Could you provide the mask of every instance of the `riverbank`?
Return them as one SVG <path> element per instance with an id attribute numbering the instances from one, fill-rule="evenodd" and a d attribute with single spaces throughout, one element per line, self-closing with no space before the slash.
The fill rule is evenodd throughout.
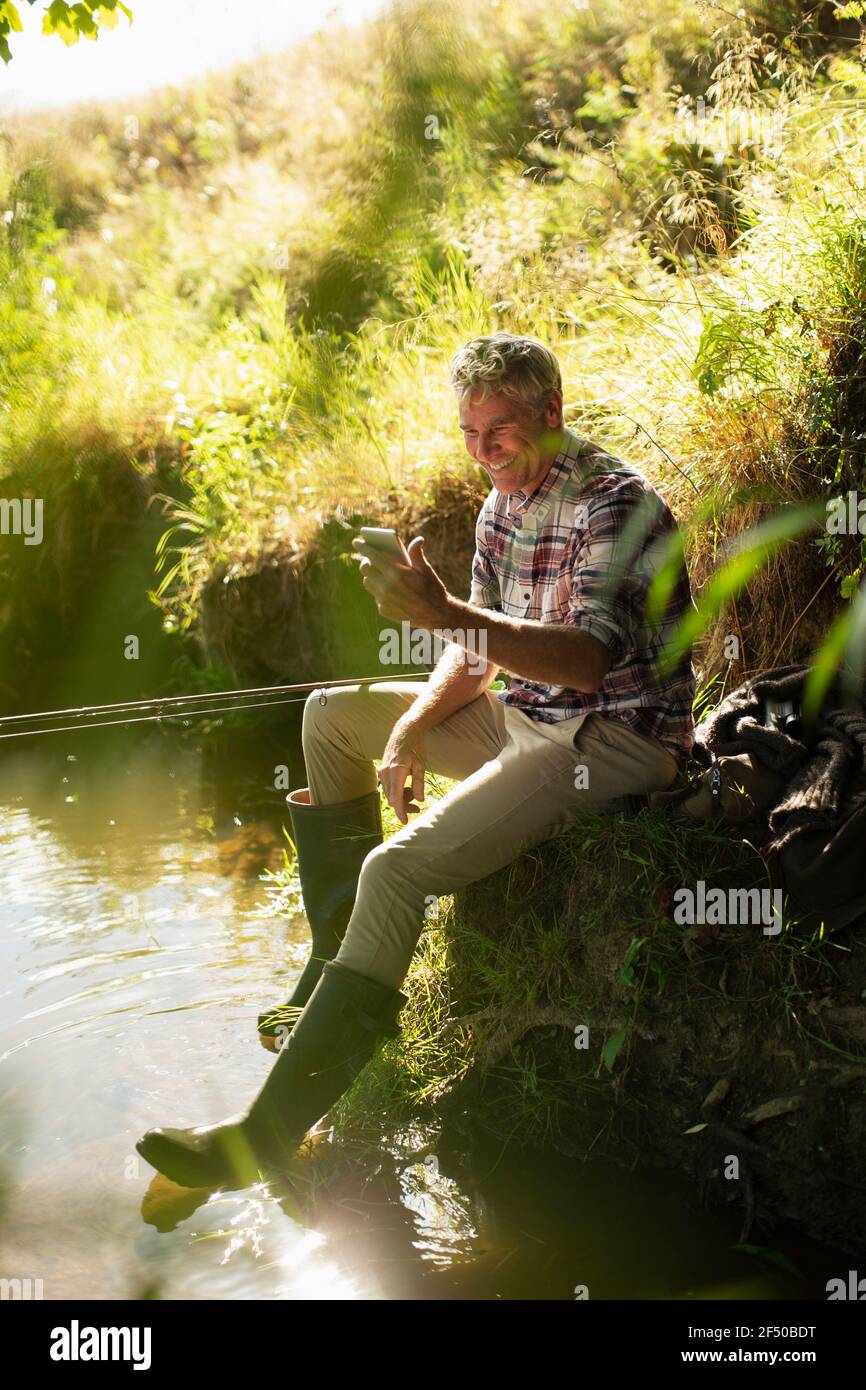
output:
<path id="1" fill-rule="evenodd" d="M 718 888 L 767 887 L 766 870 L 758 853 L 730 833 L 677 818 L 671 811 L 645 810 L 636 818 L 597 816 L 442 903 L 439 918 L 428 925 L 409 978 L 403 1042 L 389 1046 L 337 1112 L 340 1130 L 351 1139 L 371 1123 L 394 1127 L 427 1119 L 454 1133 L 481 1129 L 509 1146 L 542 1145 L 574 1160 L 576 1177 L 589 1157 L 622 1167 L 655 1166 L 684 1175 L 691 1199 L 738 1214 L 741 1242 L 771 1245 L 776 1226 L 862 1257 L 866 1248 L 866 1009 L 866 969 L 857 928 L 823 939 L 802 934 L 786 916 L 781 934 L 765 934 L 760 925 L 681 925 L 674 920 L 674 892 L 699 878 Z"/>

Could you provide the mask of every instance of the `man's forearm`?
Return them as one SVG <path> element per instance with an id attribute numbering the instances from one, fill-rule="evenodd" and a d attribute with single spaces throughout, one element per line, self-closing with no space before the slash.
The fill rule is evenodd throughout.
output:
<path id="1" fill-rule="evenodd" d="M 490 686 L 498 669 L 495 663 L 489 663 L 482 673 L 478 673 L 478 657 L 468 656 L 460 646 L 449 644 L 443 652 L 423 693 L 418 696 L 403 718 L 423 732 L 433 728 L 483 693 Z"/>
<path id="2" fill-rule="evenodd" d="M 545 624 L 532 620 L 514 619 L 485 608 L 479 608 L 449 595 L 440 626 L 448 626 L 454 634 L 464 633 L 472 650 L 483 650 L 490 663 L 526 680 L 561 686 L 592 694 L 598 689 L 611 665 L 611 653 L 603 643 L 586 633 L 566 625 Z"/>

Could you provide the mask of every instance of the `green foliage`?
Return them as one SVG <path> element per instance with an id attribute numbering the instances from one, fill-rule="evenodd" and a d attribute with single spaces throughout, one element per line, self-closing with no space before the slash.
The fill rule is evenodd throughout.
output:
<path id="1" fill-rule="evenodd" d="M 55 225 L 46 194 L 46 173 L 44 165 L 38 164 L 23 172 L 10 186 L 9 214 L 0 234 L 0 301 L 3 326 L 4 351 L 0 357 L 0 383 L 7 402 L 18 391 L 24 391 L 36 376 L 52 372 L 57 362 L 48 328 L 50 315 L 56 311 L 57 298 L 69 292 L 69 277 L 57 252 L 62 236 Z"/>
<path id="2" fill-rule="evenodd" d="M 744 589 L 753 575 L 786 542 L 812 528 L 824 517 L 824 507 L 819 501 L 795 507 L 790 506 L 744 533 L 731 548 L 735 552 L 733 558 L 718 570 L 703 591 L 695 608 L 687 613 L 658 662 L 658 670 L 663 673 L 672 670 L 691 648 L 700 634 L 706 630 L 710 623 L 739 592 Z M 652 611 L 657 607 L 655 579 L 648 595 Z"/>
<path id="3" fill-rule="evenodd" d="M 630 1025 L 624 1024 L 613 1032 L 606 1041 L 602 1050 L 602 1059 L 608 1073 L 613 1070 L 615 1062 L 621 1051 L 629 1035 Z"/>
<path id="4" fill-rule="evenodd" d="M 851 606 L 841 612 L 834 621 L 816 656 L 805 685 L 802 704 L 804 716 L 808 719 L 816 719 L 824 695 L 836 674 L 847 684 L 848 693 L 856 699 L 861 697 L 862 672 L 866 669 L 866 587 L 862 583 L 853 591 Z"/>
<path id="5" fill-rule="evenodd" d="M 753 601 L 752 644 L 762 656 L 771 640 L 770 583 L 806 608 L 793 567 L 816 554 L 832 576 L 839 617 L 834 650 L 845 661 L 857 647 L 866 545 L 863 537 L 820 533 L 808 508 L 863 485 L 866 243 L 856 192 L 864 171 L 860 64 L 817 25 L 775 40 L 753 6 L 722 22 L 667 0 L 654 0 L 641 25 L 624 0 L 554 13 L 538 0 L 521 0 L 506 13 L 404 3 L 357 33 L 350 82 L 340 39 L 318 39 L 285 56 L 142 101 L 132 125 L 122 107 L 89 108 L 62 125 L 37 119 L 12 126 L 0 163 L 3 195 L 0 462 L 8 487 L 21 477 L 49 501 L 104 492 L 109 508 L 134 475 L 142 498 L 165 509 L 152 592 L 170 628 L 196 631 L 208 584 L 299 560 L 327 521 L 367 515 L 400 526 L 455 494 L 455 545 L 469 537 L 478 478 L 459 446 L 446 361 L 461 340 L 499 327 L 545 336 L 559 351 L 568 388 L 569 423 L 645 469 L 669 498 L 683 529 L 660 560 L 649 612 L 662 612 L 685 557 L 695 578 L 697 612 L 679 639 L 707 643 L 739 603 Z M 72 578 L 94 549 L 96 520 L 50 535 L 31 565 Z M 52 24 L 86 34 L 122 6 L 51 6 Z M 20 614 L 32 602 L 19 551 L 6 547 L 4 563 Z M 713 119 L 694 126 L 695 97 L 715 104 Z M 750 110 L 747 139 L 730 112 Z M 809 75 L 819 38 L 828 59 Z"/>
<path id="6" fill-rule="evenodd" d="M 83 37 L 96 41 L 100 28 L 115 28 L 119 11 L 132 23 L 132 13 L 122 0 L 83 0 L 79 3 L 70 4 L 63 0 L 51 0 L 44 14 L 42 28 L 45 35 L 56 34 L 67 47 L 77 43 Z M 8 39 L 11 32 L 22 32 L 23 28 L 19 10 L 13 0 L 0 0 L 0 56 L 7 65 L 12 57 Z M 26 0 L 32 7 L 38 0 Z"/>

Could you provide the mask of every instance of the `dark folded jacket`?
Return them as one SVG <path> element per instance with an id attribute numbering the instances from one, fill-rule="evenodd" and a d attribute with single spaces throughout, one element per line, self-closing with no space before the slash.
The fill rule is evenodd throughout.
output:
<path id="1" fill-rule="evenodd" d="M 866 913 L 866 715 L 861 686 L 855 696 L 838 675 L 825 696 L 818 716 L 811 726 L 804 722 L 794 734 L 765 723 L 766 701 L 791 701 L 799 708 L 808 665 L 763 669 L 733 691 L 697 729 L 693 756 L 707 768 L 723 766 L 718 760 L 740 758 L 740 764 L 727 764 L 728 769 L 744 768 L 750 774 L 753 810 L 764 819 L 766 830 L 762 847 L 773 882 L 781 885 L 788 896 L 787 913 L 811 929 L 823 922 L 828 931 L 849 925 Z"/>

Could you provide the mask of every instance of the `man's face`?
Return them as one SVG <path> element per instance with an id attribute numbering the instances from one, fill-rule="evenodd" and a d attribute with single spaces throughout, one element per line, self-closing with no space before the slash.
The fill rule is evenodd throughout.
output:
<path id="1" fill-rule="evenodd" d="M 527 405 L 504 395 L 492 395 L 482 401 L 474 395 L 459 408 L 459 420 L 468 452 L 472 458 L 486 469 L 496 489 L 503 493 L 532 492 L 546 475 L 561 445 L 562 399 L 558 392 L 552 392 L 542 417 L 535 416 Z"/>

